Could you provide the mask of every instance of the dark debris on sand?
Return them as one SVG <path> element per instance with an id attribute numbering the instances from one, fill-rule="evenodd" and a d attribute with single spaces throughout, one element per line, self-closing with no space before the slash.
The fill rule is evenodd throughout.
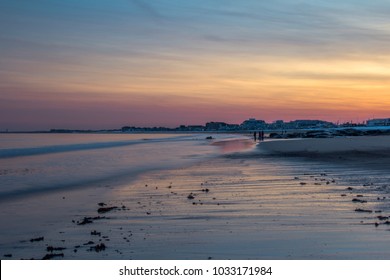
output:
<path id="1" fill-rule="evenodd" d="M 100 243 L 100 244 L 95 245 L 97 246 L 90 247 L 90 251 L 101 252 L 99 251 L 104 251 L 106 249 L 106 245 L 104 243 Z"/>
<path id="2" fill-rule="evenodd" d="M 363 200 L 355 198 L 351 200 L 353 201 L 351 202 L 360 203 L 367 203 L 367 201 L 365 200 Z"/>
<path id="3" fill-rule="evenodd" d="M 102 207 L 97 210 L 97 211 L 99 214 L 106 213 L 113 210 L 118 208 L 117 206 L 113 206 L 111 207 Z"/>
<path id="4" fill-rule="evenodd" d="M 83 225 L 93 223 L 93 220 L 106 219 L 106 217 L 102 216 L 98 216 L 96 217 L 84 217 L 81 221 L 77 221 L 77 225 Z"/>
<path id="5" fill-rule="evenodd" d="M 50 252 L 57 251 L 62 251 L 66 249 L 65 247 L 58 247 L 48 246 L 46 249 L 46 251 Z"/>
<path id="6" fill-rule="evenodd" d="M 385 221 L 387 222 L 381 223 L 376 222 L 374 223 L 375 227 L 378 227 L 380 225 L 390 225 L 390 221 Z"/>
<path id="7" fill-rule="evenodd" d="M 43 235 L 42 237 L 39 237 L 30 239 L 30 242 L 37 242 L 45 240 L 44 239 Z"/>
<path id="8" fill-rule="evenodd" d="M 60 254 L 47 254 L 41 259 L 44 260 L 48 260 L 58 257 L 64 258 L 64 254 L 62 253 L 58 253 Z"/>
<path id="9" fill-rule="evenodd" d="M 369 210 L 358 208 L 354 210 L 356 211 L 355 212 L 370 213 L 374 212 L 371 210 Z"/>

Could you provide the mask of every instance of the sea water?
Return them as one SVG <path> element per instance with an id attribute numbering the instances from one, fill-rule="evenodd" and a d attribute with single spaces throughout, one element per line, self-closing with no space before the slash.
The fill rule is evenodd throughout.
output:
<path id="1" fill-rule="evenodd" d="M 181 167 L 203 159 L 217 155 L 220 151 L 217 145 L 212 145 L 216 137 L 220 140 L 243 138 L 242 136 L 222 135 L 214 136 L 214 140 L 207 140 L 205 134 L 188 135 L 184 134 L 55 134 L 0 134 L 0 200 L 20 196 L 62 189 L 76 188 L 108 181 L 112 178 L 127 177 L 133 177 L 151 170 L 155 170 Z"/>
<path id="2" fill-rule="evenodd" d="M 204 259 L 211 258 L 222 259 L 389 259 L 389 227 L 376 216 L 389 216 L 388 195 L 389 172 L 366 164 L 362 166 L 341 160 L 337 163 L 323 158 L 273 156 L 260 154 L 251 139 L 235 141 L 243 136 L 215 135 L 209 141 L 206 134 L 0 134 L 0 233 L 0 256 L 10 255 L 14 258 L 41 258 L 47 254 L 47 245 L 65 247 L 64 259 Z M 102 201 L 109 206 L 120 207 L 89 225 L 77 224 L 85 217 L 96 217 Z M 104 242 L 108 249 L 98 254 L 87 245 L 90 240 L 97 242 L 102 237 L 90 235 L 93 229 L 109 237 Z M 356 208 L 369 209 L 373 213 L 357 212 Z M 30 242 L 36 237 L 44 237 L 44 242 Z M 356 197 L 364 199 L 366 203 L 353 202 Z M 188 199 L 190 193 L 196 199 Z"/>

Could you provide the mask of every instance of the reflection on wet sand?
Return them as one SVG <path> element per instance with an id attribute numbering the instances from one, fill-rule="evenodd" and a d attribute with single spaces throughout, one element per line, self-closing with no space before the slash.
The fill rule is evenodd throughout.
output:
<path id="1" fill-rule="evenodd" d="M 213 145 L 218 146 L 221 150 L 222 153 L 231 153 L 244 151 L 253 148 L 255 144 L 252 140 L 246 139 L 236 139 L 238 140 L 218 141 L 213 143 Z"/>

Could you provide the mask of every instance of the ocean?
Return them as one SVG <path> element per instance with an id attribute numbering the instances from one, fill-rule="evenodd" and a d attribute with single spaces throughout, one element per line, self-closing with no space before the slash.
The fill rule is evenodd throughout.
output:
<path id="1" fill-rule="evenodd" d="M 98 182 L 108 181 L 112 178 L 127 177 L 134 177 L 145 172 L 153 170 L 167 169 L 184 166 L 192 163 L 218 154 L 218 147 L 210 145 L 210 140 L 206 140 L 207 135 L 163 134 L 0 134 L 0 200 L 12 197 L 27 195 L 41 192 L 54 191 L 61 189 L 78 188 Z M 220 140 L 244 138 L 239 136 L 217 135 Z"/>
<path id="2" fill-rule="evenodd" d="M 215 134 L 209 141 L 206 134 L 0 134 L 0 256 L 7 259 L 53 258 L 58 259 L 303 259 L 390 259 L 390 252 L 390 219 L 389 162 L 386 158 L 373 156 L 369 158 L 366 154 L 301 156 L 269 155 L 261 153 L 259 144 L 244 135 Z"/>

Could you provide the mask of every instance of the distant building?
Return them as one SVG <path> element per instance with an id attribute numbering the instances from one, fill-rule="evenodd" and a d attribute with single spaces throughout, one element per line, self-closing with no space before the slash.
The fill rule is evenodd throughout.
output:
<path id="1" fill-rule="evenodd" d="M 339 127 L 355 127 L 362 126 L 361 124 L 355 123 L 354 124 L 351 120 L 351 122 L 347 122 L 339 124 Z"/>
<path id="2" fill-rule="evenodd" d="M 224 122 L 207 122 L 203 130 L 212 131 L 228 131 L 239 130 L 240 126 L 237 124 L 228 124 Z"/>
<path id="3" fill-rule="evenodd" d="M 274 123 L 268 124 L 268 128 L 271 129 L 285 129 L 286 127 L 286 123 L 282 120 L 275 120 L 277 121 L 272 122 Z"/>
<path id="4" fill-rule="evenodd" d="M 386 118 L 382 119 L 375 119 L 367 120 L 367 126 L 390 126 L 390 118 Z"/>
<path id="5" fill-rule="evenodd" d="M 191 131 L 204 131 L 205 129 L 205 127 L 201 125 L 190 125 L 189 127 L 188 125 L 188 130 Z"/>
<path id="6" fill-rule="evenodd" d="M 249 118 L 251 119 L 246 120 L 240 125 L 243 130 L 252 130 L 265 129 L 267 125 L 265 121 L 263 120 L 257 120 L 253 118 Z"/>
<path id="7" fill-rule="evenodd" d="M 121 128 L 121 131 L 124 132 L 132 131 L 134 128 L 133 127 L 125 126 Z"/>
<path id="8" fill-rule="evenodd" d="M 240 129 L 240 125 L 236 124 L 226 124 L 225 128 L 224 129 L 224 130 L 235 131 L 233 130 L 238 130 Z"/>
<path id="9" fill-rule="evenodd" d="M 187 126 L 183 125 L 180 125 L 177 129 L 177 130 L 182 131 L 187 131 L 188 130 Z"/>
<path id="10" fill-rule="evenodd" d="M 319 120 L 297 120 L 293 121 L 286 123 L 286 128 L 295 129 L 300 129 L 319 128 L 331 128 L 336 127 L 336 125 L 330 122 Z"/>
<path id="11" fill-rule="evenodd" d="M 205 125 L 206 130 L 213 131 L 219 130 L 223 130 L 224 127 L 226 127 L 227 123 L 221 122 L 210 122 L 206 123 L 206 127 Z"/>

